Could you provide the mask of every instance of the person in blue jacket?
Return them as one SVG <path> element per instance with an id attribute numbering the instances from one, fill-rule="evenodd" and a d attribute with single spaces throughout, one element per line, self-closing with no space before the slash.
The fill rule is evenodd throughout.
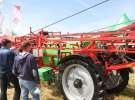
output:
<path id="1" fill-rule="evenodd" d="M 40 100 L 39 94 L 40 96 L 40 89 L 39 91 L 40 86 L 40 82 L 38 70 L 37 63 L 35 58 L 30 52 L 31 48 L 30 47 L 30 43 L 28 42 L 24 42 L 21 46 L 22 52 L 19 53 L 15 58 L 13 66 L 13 70 L 12 72 L 19 78 L 19 82 L 21 90 L 21 92 L 22 100 L 29 100 L 28 96 L 29 92 L 32 94 L 33 100 Z"/>
<path id="2" fill-rule="evenodd" d="M 13 100 L 18 100 L 20 99 L 20 95 L 21 91 L 20 92 L 19 82 L 16 76 L 12 74 L 12 69 L 15 55 L 13 51 L 10 49 L 12 45 L 10 44 L 12 44 L 10 40 L 6 39 L 3 39 L 1 43 L 0 54 L 0 92 L 1 90 L 0 95 L 0 100 L 7 100 L 7 89 L 9 80 L 11 83 L 12 81 L 13 86 L 14 84 L 15 90 Z"/>

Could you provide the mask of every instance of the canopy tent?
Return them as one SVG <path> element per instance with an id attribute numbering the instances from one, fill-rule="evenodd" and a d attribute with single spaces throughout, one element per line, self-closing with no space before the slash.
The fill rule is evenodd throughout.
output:
<path id="1" fill-rule="evenodd" d="M 108 28 L 107 31 L 115 31 L 119 29 L 127 26 L 133 23 L 134 23 L 134 21 L 129 19 L 127 15 L 125 14 L 123 14 L 116 24 L 113 25 Z"/>

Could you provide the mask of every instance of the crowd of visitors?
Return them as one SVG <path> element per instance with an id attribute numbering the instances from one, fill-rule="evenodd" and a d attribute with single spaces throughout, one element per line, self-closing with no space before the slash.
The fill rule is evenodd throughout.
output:
<path id="1" fill-rule="evenodd" d="M 13 48 L 12 43 L 11 41 L 7 39 L 3 39 L 0 44 L 0 100 L 7 100 L 7 89 L 9 84 L 12 83 L 14 87 L 14 93 L 13 100 L 20 100 L 20 94 L 22 99 L 23 100 L 29 100 L 28 94 L 31 93 L 33 100 L 40 100 L 40 83 L 37 64 L 35 57 L 31 54 L 30 50 L 31 50 L 29 42 L 25 42 L 21 45 L 19 50 L 14 48 L 13 50 L 12 46 Z"/>

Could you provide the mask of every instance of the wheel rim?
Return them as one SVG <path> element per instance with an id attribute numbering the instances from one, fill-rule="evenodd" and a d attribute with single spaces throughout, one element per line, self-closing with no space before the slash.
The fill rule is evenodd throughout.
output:
<path id="1" fill-rule="evenodd" d="M 94 94 L 94 83 L 92 77 L 88 71 L 84 66 L 77 64 L 74 64 L 67 66 L 65 70 L 64 71 L 62 78 L 62 83 L 63 89 L 65 94 L 69 100 L 91 100 Z"/>

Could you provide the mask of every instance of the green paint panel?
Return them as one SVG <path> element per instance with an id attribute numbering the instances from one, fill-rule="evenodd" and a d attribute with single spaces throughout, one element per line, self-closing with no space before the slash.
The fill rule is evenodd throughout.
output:
<path id="1" fill-rule="evenodd" d="M 58 53 L 58 50 L 48 49 L 44 50 L 43 51 L 44 54 L 56 55 L 57 57 Z M 50 64 L 51 58 L 48 56 L 43 56 L 43 64 L 48 64 L 46 65 Z M 54 65 L 57 65 L 58 61 L 57 58 L 52 59 L 54 60 Z"/>
<path id="2" fill-rule="evenodd" d="M 52 74 L 51 74 L 53 70 L 52 68 L 48 67 L 42 67 L 44 68 L 39 68 L 38 70 L 40 78 L 40 80 L 45 81 L 47 81 L 53 78 Z"/>
<path id="3" fill-rule="evenodd" d="M 50 57 L 46 56 L 43 56 L 43 64 L 47 64 L 46 65 L 50 64 Z"/>
<path id="4" fill-rule="evenodd" d="M 44 53 L 48 54 L 57 55 L 58 54 L 58 50 L 48 49 L 44 49 L 43 52 Z"/>
<path id="5" fill-rule="evenodd" d="M 59 61 L 59 60 L 56 56 L 54 59 L 54 66 L 57 66 Z"/>
<path id="6" fill-rule="evenodd" d="M 43 53 L 52 55 L 56 55 L 56 57 L 54 57 L 53 61 L 54 59 L 54 65 L 57 66 L 58 62 L 58 57 L 57 59 L 58 51 L 59 50 L 47 49 L 42 51 L 44 52 Z M 51 58 L 48 56 L 43 56 L 43 64 L 47 64 L 46 65 L 50 64 Z M 61 50 L 61 52 L 72 52 L 72 50 Z"/>

